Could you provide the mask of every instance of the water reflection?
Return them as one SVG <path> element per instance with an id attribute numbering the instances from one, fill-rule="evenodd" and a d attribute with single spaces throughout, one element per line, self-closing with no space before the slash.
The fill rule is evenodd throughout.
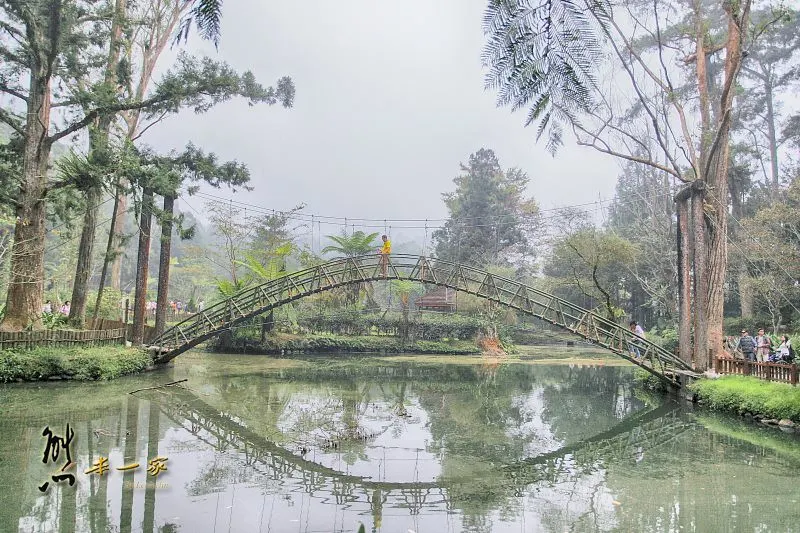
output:
<path id="1" fill-rule="evenodd" d="M 252 358 L 224 362 L 196 354 L 170 371 L 111 384 L 0 388 L 0 482 L 12 488 L 0 511 L 0 531 L 160 532 L 165 531 L 355 531 L 360 521 L 373 531 L 629 531 L 797 530 L 798 490 L 794 473 L 800 464 L 798 440 L 731 424 L 729 420 L 690 415 L 670 403 L 659 405 L 636 397 L 627 368 L 454 364 L 384 360 L 320 360 L 287 368 L 252 367 Z M 49 473 L 41 461 L 42 427 L 69 422 L 75 430 L 76 487 L 56 487 L 44 496 L 35 489 Z M 145 468 L 120 472 L 113 468 L 159 456 L 170 458 L 157 486 Z M 162 383 L 187 377 L 185 386 L 123 394 L 143 383 Z M 108 457 L 113 469 L 103 477 L 82 475 L 100 455 Z"/>

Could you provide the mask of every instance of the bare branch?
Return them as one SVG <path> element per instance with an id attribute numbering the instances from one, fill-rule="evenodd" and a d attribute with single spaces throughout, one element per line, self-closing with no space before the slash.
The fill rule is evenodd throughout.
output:
<path id="1" fill-rule="evenodd" d="M 683 182 L 689 182 L 680 173 L 670 168 L 648 159 L 628 154 L 614 150 L 604 141 L 593 134 L 578 126 L 575 127 L 592 138 L 591 142 L 583 140 L 576 134 L 577 144 L 579 145 L 591 147 L 603 153 L 634 162 L 646 165 L 664 172 L 674 177 Z M 602 146 L 597 143 L 602 143 Z"/>
<path id="2" fill-rule="evenodd" d="M 657 141 L 665 156 L 674 169 L 670 173 L 683 181 L 681 174 L 680 167 L 672 156 L 663 138 L 662 132 L 655 114 L 651 108 L 649 101 L 642 92 L 631 67 L 614 39 L 610 38 L 609 40 L 617 56 L 620 60 L 631 81 L 633 87 L 643 108 L 650 118 L 653 126 Z M 669 92 L 669 88 L 645 63 L 641 57 L 634 49 L 632 45 L 625 37 L 620 27 L 614 22 L 612 17 L 611 24 L 624 43 L 631 57 L 635 58 L 639 64 L 653 81 L 661 87 L 663 91 Z M 678 105 L 678 112 L 682 113 L 682 108 Z M 694 168 L 695 162 L 690 160 L 690 163 Z"/>
<path id="3" fill-rule="evenodd" d="M 148 124 L 137 134 L 131 138 L 131 141 L 135 141 L 139 139 L 148 129 L 162 121 L 169 113 L 168 111 L 164 111 L 159 117 L 152 121 Z"/>

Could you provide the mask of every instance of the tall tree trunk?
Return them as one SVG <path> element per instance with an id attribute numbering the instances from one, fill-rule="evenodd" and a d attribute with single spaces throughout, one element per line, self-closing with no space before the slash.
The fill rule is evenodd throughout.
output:
<path id="1" fill-rule="evenodd" d="M 137 346 L 143 344 L 147 293 L 147 284 L 149 265 L 149 258 L 151 234 L 153 194 L 153 188 L 145 186 L 143 190 L 142 199 L 137 263 L 132 341 L 132 345 Z"/>
<path id="2" fill-rule="evenodd" d="M 722 113 L 718 127 L 715 142 L 716 148 L 706 178 L 710 187 L 707 193 L 711 201 L 709 217 L 708 258 L 707 276 L 708 280 L 708 312 L 706 356 L 702 369 L 708 369 L 714 359 L 723 349 L 724 286 L 727 271 L 728 177 L 730 153 L 730 130 L 733 100 L 736 87 L 736 80 L 741 67 L 744 34 L 743 29 L 747 27 L 751 2 L 747 0 L 739 3 L 722 3 L 728 17 L 728 31 L 725 64 L 725 80 L 720 100 Z"/>
<path id="3" fill-rule="evenodd" d="M 678 310 L 679 322 L 678 333 L 680 358 L 686 363 L 691 364 L 692 358 L 692 350 L 691 327 L 692 323 L 691 304 L 690 250 L 689 231 L 689 201 L 687 196 L 676 200 L 677 204 L 677 245 L 678 267 Z"/>
<path id="4" fill-rule="evenodd" d="M 779 173 L 778 144 L 775 123 L 776 119 L 774 109 L 774 97 L 771 77 L 768 73 L 764 84 L 766 104 L 766 118 L 768 133 L 769 148 L 771 167 L 771 179 L 770 188 L 772 200 L 775 201 L 778 199 L 779 187 Z"/>
<path id="5" fill-rule="evenodd" d="M 745 265 L 743 263 L 737 275 L 737 285 L 739 290 L 740 300 L 740 316 L 744 319 L 752 319 L 754 316 L 754 296 L 752 288 L 749 281 L 749 276 Z"/>
<path id="6" fill-rule="evenodd" d="M 101 183 L 94 183 L 86 192 L 86 209 L 82 234 L 78 254 L 76 275 L 74 280 L 69 320 L 74 327 L 83 328 L 85 324 L 85 315 L 89 276 L 91 271 L 99 204 L 101 193 Z M 116 88 L 114 92 L 118 92 L 117 75 L 121 46 L 122 24 L 126 15 L 127 0 L 116 0 L 115 5 L 103 82 L 106 88 Z M 95 127 L 95 131 L 90 131 L 90 163 L 107 166 L 109 151 L 109 132 L 114 119 L 114 115 L 107 115 L 100 118 Z"/>
<path id="7" fill-rule="evenodd" d="M 88 283 L 91 270 L 95 239 L 95 232 L 97 224 L 98 206 L 101 195 L 100 187 L 92 186 L 86 192 L 86 207 L 79 247 L 69 315 L 68 319 L 71 325 L 77 328 L 84 328 L 87 297 Z"/>
<path id="8" fill-rule="evenodd" d="M 161 223 L 162 233 L 161 232 L 157 301 L 155 324 L 155 334 L 160 335 L 165 329 L 166 315 L 168 303 L 169 270 L 170 266 L 171 242 L 173 224 L 174 202 L 175 198 L 169 195 L 165 195 L 163 203 L 163 218 Z"/>
<path id="9" fill-rule="evenodd" d="M 693 335 L 694 340 L 693 357 L 695 367 L 701 370 L 706 370 L 704 363 L 707 359 L 708 309 L 708 298 L 709 278 L 707 268 L 707 259 L 708 255 L 706 237 L 706 228 L 704 208 L 705 191 L 703 187 L 692 187 L 691 214 L 694 240 L 693 247 L 694 289 L 693 300 L 694 308 Z"/>
<path id="10" fill-rule="evenodd" d="M 107 278 L 111 255 L 113 251 L 114 235 L 114 220 L 116 220 L 119 208 L 119 196 L 117 191 L 112 213 L 112 226 L 109 232 L 105 254 L 98 287 L 98 292 L 92 319 L 97 319 Z"/>
<path id="11" fill-rule="evenodd" d="M 171 38 L 178 23 L 191 6 L 191 2 L 173 2 L 172 7 L 161 10 L 152 18 L 149 39 L 142 51 L 140 76 L 136 87 L 135 98 L 139 101 L 143 100 L 159 58 Z M 122 178 L 118 183 L 117 193 L 118 211 L 112 222 L 114 239 L 111 270 L 111 286 L 119 290 L 121 286 L 121 273 L 123 257 L 122 243 L 128 204 L 126 189 L 127 183 Z M 128 141 L 133 142 L 139 133 L 139 122 L 142 110 L 136 109 L 123 114 L 127 127 L 126 137 Z M 128 62 L 133 61 L 133 45 L 128 50 Z"/>
<path id="12" fill-rule="evenodd" d="M 121 178 L 117 185 L 115 203 L 116 212 L 112 222 L 111 235 L 110 239 L 111 243 L 108 254 L 111 260 L 110 286 L 117 290 L 121 290 L 121 270 L 124 251 L 122 245 L 122 240 L 124 229 L 127 210 L 128 199 L 125 191 L 126 183 Z"/>
<path id="13" fill-rule="evenodd" d="M 752 318 L 753 314 L 754 295 L 752 290 L 748 281 L 749 274 L 747 268 L 747 258 L 743 254 L 739 265 L 734 268 L 736 272 L 737 283 L 740 299 L 740 314 L 741 318 Z M 741 220 L 743 217 L 743 194 L 741 190 L 741 184 L 735 180 L 731 180 L 728 184 L 731 207 L 731 213 L 734 218 Z M 736 225 L 729 232 L 730 238 L 738 240 Z"/>
<path id="14" fill-rule="evenodd" d="M 51 145 L 48 137 L 51 104 L 50 71 L 41 65 L 31 67 L 22 170 L 22 182 L 16 213 L 16 220 L 10 265 L 10 273 L 4 318 L 0 324 L 0 331 L 19 331 L 31 325 L 34 329 L 42 329 L 41 315 L 43 300 L 45 221 L 46 208 L 45 201 L 47 174 Z M 35 60 L 38 54 L 31 54 Z"/>

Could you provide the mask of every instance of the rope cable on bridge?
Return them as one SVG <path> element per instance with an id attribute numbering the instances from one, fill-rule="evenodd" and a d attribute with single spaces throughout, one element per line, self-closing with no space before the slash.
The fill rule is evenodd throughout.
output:
<path id="1" fill-rule="evenodd" d="M 588 203 L 569 205 L 538 210 L 538 214 L 519 218 L 513 212 L 506 215 L 498 215 L 498 222 L 483 224 L 468 224 L 464 222 L 471 220 L 485 220 L 486 217 L 459 217 L 459 222 L 466 227 L 476 228 L 481 227 L 492 227 L 496 225 L 515 225 L 522 221 L 541 221 L 554 220 L 560 218 L 562 212 L 597 204 L 597 201 Z M 348 222 L 361 221 L 366 228 L 387 228 L 390 222 L 404 223 L 408 222 L 424 224 L 411 225 L 403 224 L 395 226 L 405 229 L 424 229 L 426 222 L 429 227 L 442 228 L 444 224 L 431 226 L 429 222 L 439 222 L 446 223 L 452 219 L 376 219 L 326 216 L 313 214 L 314 218 L 322 224 L 337 225 L 341 224 L 343 219 L 345 227 Z M 310 222 L 312 214 L 296 212 L 290 215 L 282 211 L 287 220 L 295 220 L 301 222 Z M 196 193 L 196 196 L 211 202 L 229 202 L 230 200 L 205 193 Z M 249 207 L 258 212 L 269 214 L 271 210 L 250 203 L 235 201 L 240 205 Z M 542 212 L 552 212 L 553 215 L 542 217 Z M 501 217 L 509 217 L 509 222 L 501 222 Z M 601 200 L 602 204 L 614 201 L 613 200 Z M 372 221 L 376 224 L 366 224 Z"/>
<path id="2" fill-rule="evenodd" d="M 314 214 L 315 218 L 321 220 L 325 220 L 340 221 L 345 218 L 352 221 L 383 223 L 383 225 L 388 225 L 388 222 L 415 222 L 419 223 L 428 222 L 448 222 L 451 218 L 379 218 L 381 219 L 369 218 L 348 217 Z M 571 210 L 582 207 L 592 206 L 597 204 L 598 200 L 583 203 L 537 209 L 539 213 L 548 212 L 553 212 L 557 213 L 566 210 Z M 222 201 L 226 202 L 231 201 L 227 198 L 222 197 L 203 191 L 194 194 L 194 196 L 214 201 Z M 240 201 L 233 202 L 256 209 L 265 210 L 272 209 L 261 206 Z M 671 191 L 666 193 L 654 194 L 651 198 L 663 198 L 672 197 Z M 309 213 L 296 213 L 295 215 L 303 220 L 308 221 L 312 215 Z M 486 217 L 478 216 L 473 217 L 458 217 L 462 220 L 480 220 Z M 613 203 L 616 198 L 612 198 L 605 200 L 599 200 L 602 203 Z M 512 217 L 513 213 L 505 216 Z M 287 213 L 283 211 L 274 210 L 283 213 Z"/>

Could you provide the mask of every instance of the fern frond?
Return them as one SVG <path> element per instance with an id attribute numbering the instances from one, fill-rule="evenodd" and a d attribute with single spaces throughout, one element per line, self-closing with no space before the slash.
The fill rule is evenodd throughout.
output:
<path id="1" fill-rule="evenodd" d="M 512 111 L 528 108 L 525 126 L 538 122 L 537 139 L 547 133 L 549 150 L 560 145 L 563 133 L 562 120 L 574 118 L 595 106 L 596 75 L 610 14 L 609 0 L 490 0 L 484 15 L 483 24 L 487 39 L 482 56 L 484 64 L 488 69 L 485 86 L 497 90 L 498 105 L 511 107 Z"/>

